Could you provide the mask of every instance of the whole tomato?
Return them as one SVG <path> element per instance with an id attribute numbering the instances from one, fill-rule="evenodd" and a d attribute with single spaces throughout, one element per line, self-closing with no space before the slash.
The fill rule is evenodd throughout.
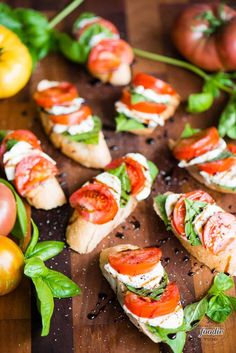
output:
<path id="1" fill-rule="evenodd" d="M 173 41 L 176 47 L 183 56 L 191 62 L 200 67 L 208 71 L 231 70 L 236 70 L 236 11 L 229 6 L 217 3 L 208 4 L 202 3 L 188 6 L 178 17 L 173 27 L 172 34 Z"/>
<path id="2" fill-rule="evenodd" d="M 16 220 L 16 202 L 13 194 L 11 190 L 5 185 L 0 182 L 0 236 L 5 236 L 9 235 L 9 234 L 13 228 Z"/>
<path id="3" fill-rule="evenodd" d="M 13 291 L 19 284 L 22 278 L 24 265 L 24 256 L 20 248 L 10 239 L 4 236 L 0 236 L 0 296 L 4 295 Z"/>

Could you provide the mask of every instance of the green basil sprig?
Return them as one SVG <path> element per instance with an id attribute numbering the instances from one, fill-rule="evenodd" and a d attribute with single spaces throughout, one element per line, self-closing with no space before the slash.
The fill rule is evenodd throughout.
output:
<path id="1" fill-rule="evenodd" d="M 130 180 L 127 173 L 125 163 L 122 163 L 120 166 L 114 169 L 108 170 L 109 173 L 118 177 L 121 183 L 121 192 L 120 205 L 122 208 L 125 207 L 128 202 L 130 198 L 131 189 L 131 185 Z"/>
<path id="2" fill-rule="evenodd" d="M 218 126 L 219 133 L 222 137 L 227 136 L 231 138 L 232 139 L 236 139 L 236 91 L 235 93 L 230 99 L 228 103 L 221 114 Z"/>
<path id="3" fill-rule="evenodd" d="M 188 122 L 187 125 L 186 123 L 183 131 L 180 137 L 183 138 L 188 138 L 194 135 L 200 131 L 200 129 L 196 129 L 191 127 L 191 126 Z"/>
<path id="4" fill-rule="evenodd" d="M 146 127 L 148 127 L 134 119 L 126 117 L 126 115 L 122 113 L 119 113 L 117 117 L 115 118 L 116 124 L 116 131 L 118 132 L 122 132 L 134 130 L 145 129 Z"/>
<path id="5" fill-rule="evenodd" d="M 186 209 L 185 221 L 185 233 L 188 240 L 192 246 L 201 245 L 201 242 L 198 235 L 197 234 L 194 229 L 193 222 L 197 215 L 199 215 L 207 205 L 208 204 L 203 202 L 197 201 L 193 201 L 187 198 L 184 200 Z"/>
<path id="6" fill-rule="evenodd" d="M 151 289 L 140 288 L 136 288 L 132 286 L 126 284 L 127 289 L 132 292 L 140 296 L 147 297 L 148 297 L 154 300 L 159 300 L 164 292 L 166 287 L 168 283 L 168 278 L 167 273 L 165 273 L 162 280 L 157 288 Z"/>

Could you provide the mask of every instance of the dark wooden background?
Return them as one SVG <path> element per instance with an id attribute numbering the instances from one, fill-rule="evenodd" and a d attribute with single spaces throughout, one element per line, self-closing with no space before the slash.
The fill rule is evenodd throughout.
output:
<path id="1" fill-rule="evenodd" d="M 0 298 L 0 353 L 137 353 L 159 353 L 159 348 L 135 328 L 124 315 L 111 290 L 100 272 L 98 265 L 99 253 L 103 248 L 121 243 L 133 243 L 141 246 L 160 245 L 163 252 L 163 263 L 171 278 L 176 281 L 181 291 L 182 301 L 184 305 L 199 298 L 209 287 L 213 276 L 211 272 L 188 255 L 171 233 L 167 232 L 161 221 L 154 214 L 151 196 L 147 201 L 141 202 L 129 219 L 113 232 L 89 255 L 80 255 L 68 249 L 48 264 L 55 269 L 59 269 L 71 277 L 82 287 L 82 295 L 72 300 L 57 300 L 50 335 L 44 339 L 40 337 L 40 318 L 37 312 L 33 292 L 28 281 L 24 280 L 18 289 L 10 295 Z M 114 159 L 128 152 L 141 152 L 158 165 L 160 172 L 153 188 L 152 196 L 168 190 L 179 192 L 183 192 L 202 187 L 183 171 L 178 168 L 167 147 L 168 138 L 178 136 L 186 122 L 190 122 L 196 127 L 215 126 L 226 97 L 221 97 L 210 111 L 201 115 L 191 116 L 185 112 L 186 99 L 189 94 L 200 89 L 202 83 L 196 76 L 183 70 L 157 63 L 136 58 L 133 70 L 154 74 L 169 81 L 181 95 L 182 103 L 175 116 L 168 121 L 165 127 L 157 129 L 150 139 L 126 134 L 115 134 L 114 129 L 114 103 L 121 93 L 121 89 L 102 84 L 91 78 L 81 66 L 69 62 L 59 55 L 51 55 L 39 63 L 28 85 L 15 97 L 0 102 L 0 129 L 29 128 L 41 138 L 44 150 L 56 160 L 61 171 L 60 180 L 67 196 L 97 172 L 80 166 L 58 152 L 47 139 L 42 129 L 31 97 L 38 82 L 43 78 L 55 80 L 69 80 L 76 84 L 81 94 L 103 120 L 105 136 Z M 186 4 L 195 1 L 179 0 L 88 0 L 58 27 L 63 30 L 70 31 L 72 23 L 83 10 L 92 11 L 114 22 L 123 36 L 135 47 L 174 56 L 178 56 L 170 40 L 170 30 L 175 16 Z M 235 353 L 236 340 L 235 335 L 236 314 L 220 326 L 225 330 L 223 335 L 198 338 L 199 328 L 188 335 L 185 352 L 192 353 Z M 33 217 L 40 229 L 41 239 L 63 239 L 71 208 L 67 205 L 49 212 L 32 210 Z M 51 18 L 69 2 L 65 0 L 12 0 L 6 2 L 13 6 L 31 7 L 44 12 Z M 236 212 L 235 197 L 210 191 L 220 205 L 234 213 Z M 205 320 L 202 327 L 215 327 L 215 324 Z M 166 346 L 160 346 L 162 352 L 168 352 Z M 233 288 L 231 295 L 236 294 Z"/>

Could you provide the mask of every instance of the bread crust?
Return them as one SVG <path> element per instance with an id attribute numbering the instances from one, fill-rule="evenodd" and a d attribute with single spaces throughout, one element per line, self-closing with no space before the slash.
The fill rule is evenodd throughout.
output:
<path id="1" fill-rule="evenodd" d="M 72 141 L 64 135 L 53 132 L 53 125 L 49 118 L 48 114 L 40 110 L 40 118 L 45 131 L 56 148 L 60 149 L 62 153 L 79 163 L 86 167 L 90 168 L 101 169 L 111 162 L 111 156 L 103 134 L 100 130 L 99 137 L 99 141 L 97 145 L 89 144 L 85 144 L 80 142 L 76 142 Z"/>
<path id="2" fill-rule="evenodd" d="M 139 248 L 140 247 L 129 244 L 121 244 L 123 245 L 118 245 L 113 247 L 104 249 L 100 254 L 100 268 L 103 274 L 103 275 L 107 280 L 116 294 L 121 307 L 123 307 L 124 303 L 124 297 L 127 290 L 126 289 L 122 282 L 120 282 L 117 278 L 113 278 L 110 273 L 106 272 L 105 266 L 108 262 L 108 257 L 112 254 L 114 254 L 121 251 L 130 250 L 135 250 Z M 158 335 L 154 335 L 147 329 L 145 324 L 140 322 L 134 317 L 130 314 L 126 313 L 130 320 L 140 331 L 146 335 L 153 341 L 156 343 L 161 342 L 161 339 L 156 336 Z"/>
<path id="3" fill-rule="evenodd" d="M 51 209 L 61 206 L 66 203 L 66 198 L 62 189 L 59 183 L 55 177 L 50 177 L 52 178 L 47 179 L 41 183 L 36 187 L 26 194 L 26 198 L 29 204 L 33 206 L 38 209 L 50 210 Z"/>
<path id="4" fill-rule="evenodd" d="M 220 255 L 216 255 L 211 252 L 202 245 L 193 246 L 186 240 L 182 237 L 172 228 L 172 231 L 174 234 L 189 253 L 199 261 L 203 263 L 212 270 L 215 270 L 219 272 L 226 272 L 234 276 L 236 275 L 236 248 L 229 251 L 223 251 Z M 162 219 L 161 214 L 154 200 L 154 209 L 159 217 Z M 167 193 L 170 194 L 172 193 Z"/>
<path id="5" fill-rule="evenodd" d="M 114 229 L 128 217 L 133 211 L 137 205 L 137 201 L 135 197 L 130 197 L 130 200 L 124 208 L 120 208 L 115 217 L 112 221 L 106 223 L 101 225 L 92 223 L 87 221 L 79 215 L 79 214 L 75 209 L 67 227 L 66 236 L 67 242 L 72 249 L 82 254 L 91 252 L 98 244 L 104 238 Z"/>

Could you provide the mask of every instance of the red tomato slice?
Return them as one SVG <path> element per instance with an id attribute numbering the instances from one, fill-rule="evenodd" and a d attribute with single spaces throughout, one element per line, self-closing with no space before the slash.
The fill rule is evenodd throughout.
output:
<path id="1" fill-rule="evenodd" d="M 142 86 L 146 89 L 151 89 L 155 91 L 159 94 L 165 94 L 172 95 L 176 94 L 176 91 L 167 83 L 153 76 L 143 73 L 138 73 L 133 77 L 132 84 L 135 86 Z"/>
<path id="2" fill-rule="evenodd" d="M 132 49 L 124 40 L 120 39 L 105 39 L 100 41 L 97 45 L 93 47 L 89 55 L 88 62 L 88 67 L 89 71 L 93 74 L 104 74 L 111 73 L 115 71 L 119 68 L 120 64 L 124 63 L 131 64 L 134 57 Z"/>
<path id="3" fill-rule="evenodd" d="M 80 124 L 82 121 L 87 119 L 92 114 L 91 110 L 88 106 L 84 105 L 82 105 L 79 110 L 69 114 L 59 115 L 51 115 L 49 116 L 51 121 L 55 124 L 70 125 Z"/>
<path id="4" fill-rule="evenodd" d="M 188 161 L 209 151 L 217 147 L 219 140 L 219 135 L 217 130 L 214 126 L 210 128 L 206 129 L 199 132 L 190 137 L 186 138 L 182 138 L 176 145 L 173 150 L 173 153 L 176 159 L 180 160 L 184 160 Z"/>
<path id="5" fill-rule="evenodd" d="M 169 283 L 160 299 L 156 301 L 150 298 L 146 297 L 142 297 L 130 292 L 127 292 L 124 299 L 124 303 L 127 308 L 134 314 L 140 317 L 149 318 L 155 318 L 164 315 L 172 313 L 176 308 L 180 301 L 180 294 L 177 285 L 174 283 Z"/>
<path id="6" fill-rule="evenodd" d="M 42 107 L 46 108 L 50 108 L 54 105 L 61 105 L 74 99 L 78 97 L 78 92 L 76 86 L 68 82 L 62 82 L 57 86 L 46 89 L 42 91 L 36 91 L 36 92 L 33 97 L 37 104 Z"/>
<path id="7" fill-rule="evenodd" d="M 75 35 L 78 40 L 82 34 L 83 33 L 90 27 L 94 24 L 99 24 L 111 31 L 114 35 L 115 34 L 119 35 L 119 32 L 115 25 L 109 21 L 98 17 L 99 18 L 94 18 L 93 22 L 88 23 L 81 28 L 79 28 L 76 30 L 75 31 Z"/>
<path id="8" fill-rule="evenodd" d="M 224 212 L 219 212 L 210 217 L 204 227 L 203 232 L 203 243 L 206 248 L 210 250 L 213 254 L 217 254 L 226 249 L 229 244 L 236 240 L 236 217 L 230 213 Z"/>
<path id="9" fill-rule="evenodd" d="M 178 234 L 184 236 L 185 234 L 185 226 L 184 222 L 186 213 L 185 203 L 184 200 L 187 199 L 194 201 L 197 201 L 209 203 L 215 203 L 214 199 L 207 193 L 201 190 L 197 190 L 185 194 L 179 198 L 174 208 L 173 215 L 172 225 Z"/>
<path id="10" fill-rule="evenodd" d="M 228 144 L 227 146 L 228 150 L 234 154 L 236 154 L 236 145 L 232 144 Z"/>
<path id="11" fill-rule="evenodd" d="M 162 253 L 160 249 L 152 247 L 153 248 L 148 248 L 133 250 L 129 250 L 120 252 L 109 256 L 109 262 L 112 267 L 118 272 L 122 274 L 127 275 L 134 276 L 146 273 L 152 270 L 161 259 Z"/>
<path id="12" fill-rule="evenodd" d="M 204 171 L 211 175 L 216 173 L 219 172 L 223 172 L 228 170 L 234 166 L 236 165 L 236 157 L 231 157 L 227 158 L 220 160 L 207 163 L 199 164 L 198 167 L 201 171 Z"/>
<path id="13" fill-rule="evenodd" d="M 103 224 L 113 220 L 116 215 L 118 211 L 118 206 L 116 201 L 114 197 L 109 189 L 106 185 L 99 183 L 92 183 L 84 186 L 75 192 L 71 195 L 70 200 L 71 207 L 75 208 L 82 217 L 86 220 L 93 223 L 98 224 Z"/>
<path id="14" fill-rule="evenodd" d="M 126 89 L 122 92 L 121 102 L 127 105 L 129 109 L 131 109 L 146 113 L 151 114 L 159 114 L 166 110 L 167 106 L 164 104 L 160 104 L 152 102 L 145 101 L 134 104 L 132 104 L 130 92 Z"/>
<path id="15" fill-rule="evenodd" d="M 17 165 L 15 172 L 15 184 L 18 191 L 21 196 L 24 196 L 34 188 L 47 179 L 52 177 L 56 175 L 58 171 L 56 167 L 52 162 L 45 158 L 39 155 L 34 155 L 23 158 Z"/>
<path id="16" fill-rule="evenodd" d="M 15 130 L 15 131 L 8 133 L 6 137 L 3 140 L 1 144 L 0 153 L 0 157 L 2 158 L 7 149 L 7 141 L 12 140 L 20 141 L 24 141 L 30 144 L 33 148 L 42 150 L 41 149 L 41 144 L 39 140 L 37 138 L 31 131 L 27 130 Z"/>
<path id="17" fill-rule="evenodd" d="M 132 195 L 136 195 L 137 193 L 143 189 L 145 182 L 145 176 L 143 171 L 143 167 L 141 164 L 129 157 L 125 157 L 114 160 L 106 167 L 106 170 L 114 169 L 118 167 L 123 163 L 125 163 L 128 176 L 130 180 L 131 186 L 131 193 Z"/>

